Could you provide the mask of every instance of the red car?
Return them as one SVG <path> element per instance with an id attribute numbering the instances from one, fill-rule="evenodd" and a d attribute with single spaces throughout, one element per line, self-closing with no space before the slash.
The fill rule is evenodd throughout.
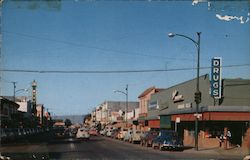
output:
<path id="1" fill-rule="evenodd" d="M 89 134 L 93 136 L 97 136 L 98 134 L 97 130 L 94 128 L 93 128 L 89 130 Z"/>

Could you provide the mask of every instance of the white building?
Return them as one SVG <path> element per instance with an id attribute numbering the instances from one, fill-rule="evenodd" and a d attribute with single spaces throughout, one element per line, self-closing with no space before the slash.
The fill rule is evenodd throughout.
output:
<path id="1" fill-rule="evenodd" d="M 24 112 L 24 114 L 27 118 L 28 117 L 32 115 L 32 104 L 31 100 L 28 99 L 28 97 L 22 96 L 16 98 L 16 102 L 19 106 L 18 111 Z"/>
<path id="2" fill-rule="evenodd" d="M 127 115 L 128 116 L 127 119 L 130 120 L 137 120 L 139 116 L 139 108 L 137 108 L 133 109 L 133 110 L 128 112 Z M 126 115 L 125 114 L 125 116 L 126 116 Z"/>
<path id="3" fill-rule="evenodd" d="M 134 119 L 136 115 L 135 114 L 135 110 L 136 108 L 137 118 L 139 112 L 137 111 L 139 107 L 139 103 L 137 102 L 128 102 L 128 107 L 127 104 L 125 101 L 105 101 L 98 107 L 97 108 L 96 113 L 96 117 L 97 121 L 99 121 L 99 119 L 102 124 L 109 124 L 115 122 L 120 122 L 125 120 L 126 118 L 126 111 L 133 111 L 132 113 L 128 113 L 128 119 L 131 118 L 133 118 Z"/>

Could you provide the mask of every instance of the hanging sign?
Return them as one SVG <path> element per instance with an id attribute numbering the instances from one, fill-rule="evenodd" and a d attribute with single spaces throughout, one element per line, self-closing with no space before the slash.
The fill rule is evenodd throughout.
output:
<path id="1" fill-rule="evenodd" d="M 221 70 L 222 58 L 220 57 L 216 57 L 212 58 L 212 63 L 211 80 L 211 95 L 216 99 L 220 99 L 221 97 L 221 84 L 222 86 L 221 77 Z"/>

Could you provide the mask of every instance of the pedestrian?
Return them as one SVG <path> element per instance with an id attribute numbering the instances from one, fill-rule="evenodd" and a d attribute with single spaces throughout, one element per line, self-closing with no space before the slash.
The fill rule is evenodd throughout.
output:
<path id="1" fill-rule="evenodd" d="M 248 150 L 249 158 L 250 156 L 250 127 L 249 127 L 246 132 L 245 139 L 247 143 L 246 144 Z"/>
<path id="2" fill-rule="evenodd" d="M 226 137 L 227 136 L 228 145 L 230 148 L 232 141 L 232 136 L 230 130 L 229 131 L 228 129 L 227 133 Z"/>
<path id="3" fill-rule="evenodd" d="M 223 133 L 221 133 L 219 138 L 220 140 L 219 147 L 222 147 L 223 141 L 224 143 L 224 138 L 225 138 Z"/>

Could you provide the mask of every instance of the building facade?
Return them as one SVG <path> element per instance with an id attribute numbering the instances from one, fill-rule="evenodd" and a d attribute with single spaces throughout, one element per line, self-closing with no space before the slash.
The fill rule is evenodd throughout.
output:
<path id="1" fill-rule="evenodd" d="M 145 131 L 147 131 L 150 127 L 148 126 L 148 122 L 153 125 L 154 124 L 159 123 L 156 121 L 159 121 L 158 117 L 152 119 L 152 114 L 154 113 L 151 113 L 153 111 L 149 111 L 150 99 L 151 99 L 152 94 L 156 93 L 162 90 L 164 90 L 154 87 L 150 87 L 144 91 L 138 96 L 139 102 L 139 112 L 138 121 L 140 130 Z M 156 127 L 156 125 L 154 126 L 150 126 L 152 127 Z M 150 112 L 150 114 L 149 116 L 148 113 L 149 112 Z M 151 118 L 149 118 L 150 116 Z"/>
<path id="2" fill-rule="evenodd" d="M 0 96 L 0 112 L 1 128 L 7 128 L 12 127 L 13 123 L 16 123 L 14 118 L 16 117 L 13 115 L 17 115 L 18 114 L 18 110 L 17 110 L 19 107 L 19 105 L 13 101 L 6 98 L 2 96 Z"/>
<path id="3" fill-rule="evenodd" d="M 22 97 L 16 97 L 16 102 L 19 106 L 18 111 L 19 111 L 23 112 L 25 117 L 31 117 L 32 115 L 32 104 L 31 100 L 27 99 L 29 98 L 25 96 L 20 96 Z"/>
<path id="4" fill-rule="evenodd" d="M 36 115 L 39 119 L 39 124 L 42 125 L 44 124 L 44 121 L 45 109 L 43 104 L 37 104 L 36 107 Z"/>
<path id="5" fill-rule="evenodd" d="M 95 111 L 92 112 L 92 115 L 96 114 L 95 115 L 96 122 L 99 122 L 104 126 L 108 124 L 116 123 L 118 122 L 125 121 L 127 116 L 127 119 L 129 115 L 128 113 L 132 111 L 134 112 L 134 109 L 139 108 L 139 103 L 137 102 L 133 102 L 129 101 L 128 104 L 128 108 L 126 107 L 127 103 L 124 101 L 105 101 L 96 107 Z"/>
<path id="6" fill-rule="evenodd" d="M 243 139 L 246 131 L 249 126 L 250 116 L 250 100 L 249 96 L 250 86 L 250 80 L 236 79 L 224 79 L 222 82 L 222 99 L 214 99 L 210 94 L 210 81 L 208 75 L 204 75 L 199 78 L 200 86 L 200 90 L 202 94 L 198 110 L 199 116 L 198 131 L 199 129 L 199 146 L 206 147 L 218 147 L 220 139 L 219 138 L 222 133 L 224 137 L 229 130 L 232 135 L 230 143 L 237 145 L 244 145 Z M 153 95 L 150 102 L 152 104 L 156 104 L 156 110 L 154 105 L 150 106 L 156 114 L 153 116 L 157 116 L 157 111 L 160 118 L 160 128 L 167 129 L 177 130 L 184 140 L 184 144 L 190 146 L 194 145 L 194 138 L 195 118 L 194 114 L 196 111 L 194 95 L 196 91 L 196 79 L 193 79 L 166 89 Z"/>

